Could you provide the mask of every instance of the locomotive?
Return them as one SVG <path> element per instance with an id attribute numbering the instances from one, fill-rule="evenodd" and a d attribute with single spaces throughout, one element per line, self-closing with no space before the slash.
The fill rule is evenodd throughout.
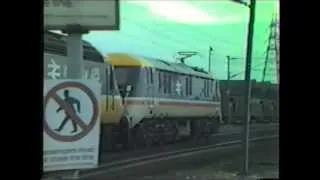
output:
<path id="1" fill-rule="evenodd" d="M 121 148 L 144 147 L 148 147 L 155 143 L 163 143 L 174 142 L 180 139 L 187 138 L 197 138 L 208 137 L 212 134 L 218 131 L 221 118 L 220 89 L 220 83 L 216 80 L 207 72 L 198 68 L 189 66 L 183 63 L 169 62 L 163 60 L 123 53 L 111 53 L 104 57 L 88 41 L 83 41 L 83 47 L 84 71 L 83 78 L 96 80 L 101 84 L 102 92 L 100 109 L 101 129 L 101 151 L 107 151 Z M 44 72 L 45 79 L 64 79 L 68 78 L 68 68 L 73 68 L 67 55 L 66 42 L 66 36 L 50 32 L 45 32 L 44 39 L 44 59 L 45 63 Z"/>
<path id="2" fill-rule="evenodd" d="M 134 142 L 147 146 L 154 143 L 160 143 L 171 142 L 184 137 L 199 137 L 211 134 L 217 132 L 221 115 L 220 108 L 220 97 L 219 82 L 211 77 L 210 74 L 197 68 L 188 66 L 183 63 L 172 63 L 159 59 L 152 58 L 123 53 L 110 53 L 106 58 L 111 65 L 113 65 L 115 74 L 125 111 L 123 118 L 127 121 Z"/>

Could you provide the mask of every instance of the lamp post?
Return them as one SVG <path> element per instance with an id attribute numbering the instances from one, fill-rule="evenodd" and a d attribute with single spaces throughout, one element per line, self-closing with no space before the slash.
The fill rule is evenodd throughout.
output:
<path id="1" fill-rule="evenodd" d="M 209 66 L 208 64 L 209 68 L 208 66 L 208 72 L 211 73 L 211 54 L 212 56 L 213 49 L 210 45 L 209 48 L 209 64 L 208 62 Z"/>

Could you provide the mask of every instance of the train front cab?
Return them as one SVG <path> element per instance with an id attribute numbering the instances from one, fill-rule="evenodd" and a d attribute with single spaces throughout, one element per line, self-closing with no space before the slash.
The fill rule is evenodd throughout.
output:
<path id="1" fill-rule="evenodd" d="M 113 89 L 117 95 L 116 98 L 117 105 L 115 106 L 121 107 L 121 111 L 118 112 L 117 116 L 114 121 L 108 121 L 109 126 L 112 126 L 113 135 L 111 141 L 113 141 L 111 149 L 118 149 L 116 146 L 120 145 L 121 147 L 126 149 L 130 147 L 131 138 L 130 133 L 131 135 L 130 129 L 132 125 L 132 117 L 129 117 L 128 110 L 129 105 L 130 107 L 130 101 L 127 100 L 127 98 L 133 96 L 137 90 L 136 87 L 136 83 L 138 80 L 140 72 L 140 66 L 139 62 L 135 61 L 129 56 L 119 53 L 111 53 L 106 58 L 107 62 L 112 65 L 112 71 L 110 71 L 110 81 L 113 81 L 112 86 Z M 135 65 L 134 62 L 137 62 Z"/>
<path id="2" fill-rule="evenodd" d="M 122 144 L 125 139 L 123 139 L 123 133 L 127 128 L 127 124 L 123 122 L 124 107 L 121 96 L 118 86 L 115 74 L 112 65 L 108 64 L 106 68 L 106 79 L 103 85 L 103 94 L 101 104 L 101 148 L 102 152 L 109 151 L 116 149 L 118 144 Z"/>

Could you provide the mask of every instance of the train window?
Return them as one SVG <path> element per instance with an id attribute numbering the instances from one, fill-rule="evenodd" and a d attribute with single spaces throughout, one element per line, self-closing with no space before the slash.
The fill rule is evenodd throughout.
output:
<path id="1" fill-rule="evenodd" d="M 189 95 L 192 95 L 192 76 L 189 76 Z"/>
<path id="2" fill-rule="evenodd" d="M 220 86 L 219 81 L 215 81 L 214 84 L 215 82 L 215 89 L 216 99 L 219 100 L 220 100 Z"/>
<path id="3" fill-rule="evenodd" d="M 209 98 L 211 94 L 210 90 L 211 86 L 211 82 L 209 78 L 207 81 L 207 93 Z"/>
<path id="4" fill-rule="evenodd" d="M 216 87 L 214 83 L 215 83 L 214 80 L 211 80 L 211 92 L 212 96 L 216 98 L 215 96 L 217 96 Z"/>
<path id="5" fill-rule="evenodd" d="M 216 85 L 214 80 L 211 80 L 211 96 L 214 101 L 218 100 L 217 99 Z"/>
<path id="6" fill-rule="evenodd" d="M 207 97 L 207 83 L 206 79 L 202 79 L 204 80 L 204 97 Z"/>
<path id="7" fill-rule="evenodd" d="M 153 76 L 153 71 L 154 73 L 153 69 L 150 69 L 150 81 L 152 85 L 154 83 Z"/>
<path id="8" fill-rule="evenodd" d="M 113 78 L 114 80 L 114 73 L 113 75 L 114 72 L 112 68 L 110 68 L 110 74 L 109 87 L 112 92 L 114 89 L 114 85 L 113 82 L 114 84 Z"/>
<path id="9" fill-rule="evenodd" d="M 109 70 L 109 66 L 107 66 L 105 70 L 106 74 L 106 80 L 105 84 L 106 88 L 106 93 L 107 95 L 110 91 L 109 87 L 110 77 L 108 73 L 111 72 Z M 109 107 L 108 97 L 107 99 L 106 97 L 106 107 L 105 105 L 106 111 L 108 111 Z"/>
<path id="10" fill-rule="evenodd" d="M 84 48 L 83 59 L 86 60 L 91 60 L 97 62 L 102 62 L 104 61 L 103 56 L 92 49 L 86 48 Z"/>
<path id="11" fill-rule="evenodd" d="M 149 69 L 147 68 L 145 68 L 146 76 L 146 82 L 148 85 L 150 81 L 149 78 Z"/>
<path id="12" fill-rule="evenodd" d="M 172 78 L 171 74 L 168 74 L 168 93 L 171 94 L 172 82 Z"/>
<path id="13" fill-rule="evenodd" d="M 109 77 L 108 72 L 109 74 L 109 70 L 108 67 L 109 69 L 108 65 L 105 69 L 106 76 L 105 83 L 106 92 L 110 91 L 109 90 Z"/>
<path id="14" fill-rule="evenodd" d="M 186 96 L 190 95 L 189 94 L 188 90 L 189 92 L 189 88 L 190 84 L 189 86 L 189 80 L 187 76 L 185 80 L 186 80 L 186 89 L 185 87 L 186 92 Z"/>
<path id="15" fill-rule="evenodd" d="M 168 84 L 167 80 L 167 76 L 164 72 L 163 75 L 164 81 L 163 79 L 164 83 L 164 94 L 168 93 L 167 92 L 167 84 Z"/>
<path id="16" fill-rule="evenodd" d="M 191 96 L 192 94 L 192 77 L 191 76 L 187 76 L 186 79 L 186 96 Z"/>
<path id="17" fill-rule="evenodd" d="M 205 80 L 205 97 L 207 97 L 207 80 L 205 78 L 204 82 Z"/>
<path id="18" fill-rule="evenodd" d="M 204 79 L 204 93 L 205 91 L 204 96 L 207 97 L 207 81 L 208 80 Z"/>
<path id="19" fill-rule="evenodd" d="M 140 68 L 127 66 L 115 66 L 114 75 L 116 77 L 117 83 L 117 87 L 118 87 L 120 92 L 124 94 L 125 94 L 127 86 L 129 85 L 131 86 L 131 90 L 129 94 L 127 95 L 130 96 L 130 97 L 135 95 L 137 89 L 136 88 L 137 83 L 140 83 L 139 78 L 139 77 L 141 73 L 145 73 L 145 71 Z M 146 80 L 144 80 L 143 84 L 147 83 L 146 82 Z"/>
<path id="20" fill-rule="evenodd" d="M 162 75 L 161 77 L 162 74 L 159 70 L 158 72 L 158 78 L 159 88 L 159 92 L 161 92 L 162 84 Z"/>
<path id="21" fill-rule="evenodd" d="M 209 92 L 210 94 L 210 86 L 211 88 L 210 84 L 210 80 L 209 79 L 205 80 L 207 81 L 207 90 L 206 88 L 207 92 L 207 97 L 211 96 L 210 95 Z"/>
<path id="22" fill-rule="evenodd" d="M 181 126 L 187 126 L 187 121 L 178 121 L 177 124 Z"/>

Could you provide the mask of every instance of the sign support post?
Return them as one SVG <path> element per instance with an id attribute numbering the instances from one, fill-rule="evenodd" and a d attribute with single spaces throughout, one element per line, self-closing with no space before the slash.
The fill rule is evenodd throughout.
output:
<path id="1" fill-rule="evenodd" d="M 82 43 L 81 38 L 82 40 L 82 34 L 78 33 L 68 33 L 67 42 L 67 54 L 71 61 L 73 66 L 75 67 L 74 69 L 79 71 L 75 72 L 71 72 L 70 74 L 72 79 L 82 79 L 82 72 L 83 68 L 82 64 L 83 55 L 82 57 L 83 52 Z"/>
<path id="2" fill-rule="evenodd" d="M 83 52 L 82 39 L 82 35 L 85 34 L 89 33 L 89 31 L 84 29 L 79 25 L 67 25 L 65 30 L 62 32 L 68 34 L 67 39 L 67 55 L 69 58 L 71 63 L 74 68 L 69 68 L 68 71 L 69 77 L 72 79 L 82 79 L 83 71 Z"/>

